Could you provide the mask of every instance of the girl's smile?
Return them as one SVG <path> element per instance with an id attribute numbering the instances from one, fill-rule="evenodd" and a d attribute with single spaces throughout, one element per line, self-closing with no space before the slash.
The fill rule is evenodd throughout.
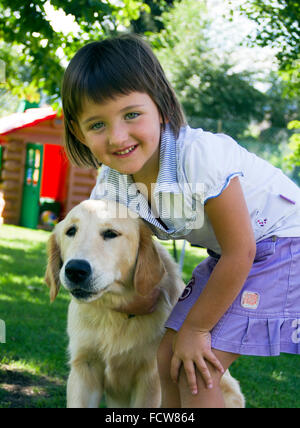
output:
<path id="1" fill-rule="evenodd" d="M 137 92 L 132 92 L 128 95 L 120 95 L 104 103 L 98 104 L 88 101 L 84 103 L 83 113 L 79 118 L 79 128 L 73 123 L 77 136 L 81 142 L 89 148 L 98 161 L 123 174 L 130 174 L 144 182 L 148 181 L 157 175 L 159 166 L 159 145 L 162 120 L 157 107 L 148 94 Z"/>
<path id="2" fill-rule="evenodd" d="M 139 145 L 135 145 L 133 146 L 132 146 L 121 151 L 120 151 L 113 153 L 117 156 L 122 157 L 126 157 L 130 155 L 132 153 L 133 153 L 138 146 Z"/>

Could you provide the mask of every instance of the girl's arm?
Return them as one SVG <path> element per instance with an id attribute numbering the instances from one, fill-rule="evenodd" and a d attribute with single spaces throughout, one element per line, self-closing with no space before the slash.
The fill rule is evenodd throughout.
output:
<path id="1" fill-rule="evenodd" d="M 207 342 L 210 337 L 209 333 L 230 306 L 240 292 L 252 266 L 256 251 L 256 245 L 250 218 L 240 183 L 236 176 L 220 196 L 209 200 L 205 206 L 205 211 L 209 218 L 222 251 L 221 257 L 213 271 L 205 288 L 198 300 L 190 311 L 184 323 L 175 338 L 174 351 L 171 367 L 171 376 L 176 382 L 181 364 L 185 367 L 188 383 L 192 392 L 196 393 L 197 389 L 194 363 L 202 375 L 208 387 L 211 387 L 211 376 L 204 360 L 210 361 L 217 369 L 222 370 L 220 363 L 216 358 Z"/>

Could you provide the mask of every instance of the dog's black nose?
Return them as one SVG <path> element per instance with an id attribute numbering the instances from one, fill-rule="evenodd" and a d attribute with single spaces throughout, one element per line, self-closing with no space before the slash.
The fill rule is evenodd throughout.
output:
<path id="1" fill-rule="evenodd" d="M 89 279 L 92 273 L 92 270 L 90 265 L 87 261 L 78 259 L 73 259 L 68 262 L 65 268 L 65 273 L 68 280 L 74 284 L 82 284 L 87 280 Z"/>

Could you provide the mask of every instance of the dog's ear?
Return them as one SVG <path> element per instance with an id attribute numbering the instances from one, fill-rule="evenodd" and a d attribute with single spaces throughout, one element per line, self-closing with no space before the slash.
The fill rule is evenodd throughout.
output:
<path id="1" fill-rule="evenodd" d="M 60 286 L 60 282 L 59 275 L 62 264 L 60 249 L 56 239 L 55 233 L 52 233 L 49 239 L 47 248 L 48 256 L 48 264 L 46 269 L 45 280 L 46 283 L 50 289 L 50 301 L 53 302 L 58 294 Z"/>
<path id="2" fill-rule="evenodd" d="M 140 238 L 138 254 L 134 277 L 134 287 L 138 294 L 145 296 L 149 294 L 161 280 L 166 271 L 161 259 L 152 240 L 152 232 L 145 224 L 141 222 L 140 229 Z"/>

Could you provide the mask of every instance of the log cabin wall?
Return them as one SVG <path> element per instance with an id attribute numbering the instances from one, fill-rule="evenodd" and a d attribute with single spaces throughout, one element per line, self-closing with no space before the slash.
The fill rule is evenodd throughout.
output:
<path id="1" fill-rule="evenodd" d="M 67 201 L 64 215 L 66 215 L 71 209 L 84 200 L 89 199 L 91 192 L 95 185 L 98 172 L 94 169 L 83 169 L 75 166 L 71 166 L 69 174 L 68 190 Z"/>
<path id="2" fill-rule="evenodd" d="M 3 212 L 5 205 L 5 201 L 2 187 L 1 180 L 1 176 L 0 179 L 0 226 L 2 225 L 4 221 L 3 216 Z"/>
<path id="3" fill-rule="evenodd" d="M 26 150 L 26 146 L 23 141 L 13 140 L 6 145 L 3 157 L 2 180 L 2 197 L 4 201 L 4 208 L 2 214 L 3 221 L 7 224 L 19 224 L 22 200 L 23 187 Z"/>

